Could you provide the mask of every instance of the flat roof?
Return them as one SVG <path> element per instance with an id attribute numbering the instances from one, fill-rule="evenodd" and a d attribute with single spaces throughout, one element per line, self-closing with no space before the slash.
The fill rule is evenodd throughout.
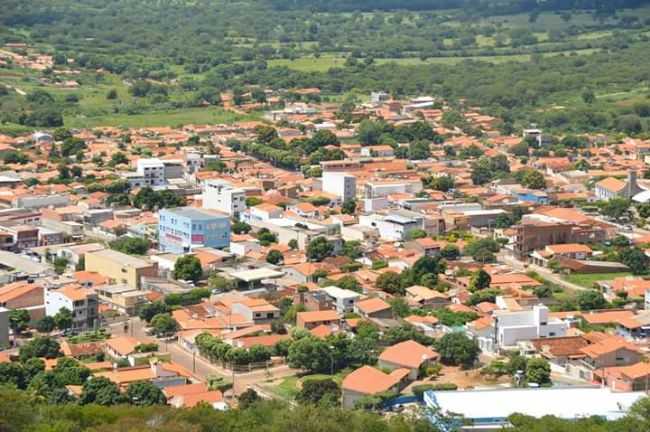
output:
<path id="1" fill-rule="evenodd" d="M 348 299 L 361 297 L 359 293 L 349 290 L 344 289 L 334 286 L 328 286 L 321 289 L 325 292 L 330 296 L 335 298 Z"/>
<path id="2" fill-rule="evenodd" d="M 638 400 L 646 396 L 644 392 L 615 393 L 606 388 L 547 388 L 543 389 L 515 389 L 493 390 L 459 391 L 427 391 L 425 397 L 428 406 L 437 405 L 443 413 L 453 413 L 469 419 L 485 419 L 506 418 L 514 413 L 518 413 L 539 418 L 546 415 L 550 415 L 565 419 L 572 419 L 593 416 L 599 416 L 614 419 L 621 417 Z"/>
<path id="3" fill-rule="evenodd" d="M 237 279 L 247 282 L 256 281 L 264 279 L 278 278 L 284 276 L 283 272 L 278 271 L 267 268 L 256 268 L 258 269 L 239 271 L 230 273 L 231 276 Z"/>
<path id="4" fill-rule="evenodd" d="M 47 272 L 50 268 L 50 267 L 20 255 L 10 252 L 4 251 L 0 251 L 0 264 L 6 267 L 14 269 L 20 272 L 31 274 L 39 274 Z"/>
<path id="5" fill-rule="evenodd" d="M 160 212 L 167 212 L 171 213 L 180 217 L 184 217 L 196 220 L 226 219 L 228 219 L 227 215 L 213 211 L 202 209 L 190 207 L 178 207 L 180 208 L 165 209 Z"/>
<path id="6" fill-rule="evenodd" d="M 138 268 L 142 268 L 151 266 L 152 264 L 148 261 L 125 254 L 121 252 L 109 249 L 99 250 L 100 251 L 89 252 L 88 255 L 100 256 L 106 259 L 112 260 L 126 266 Z"/>
<path id="7" fill-rule="evenodd" d="M 492 215 L 496 215 L 508 213 L 505 210 L 501 209 L 483 209 L 481 210 L 470 210 L 462 211 L 463 214 L 467 216 L 471 216 Z"/>

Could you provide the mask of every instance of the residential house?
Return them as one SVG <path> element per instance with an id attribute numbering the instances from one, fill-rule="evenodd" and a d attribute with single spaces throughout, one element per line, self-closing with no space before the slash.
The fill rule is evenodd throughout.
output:
<path id="1" fill-rule="evenodd" d="M 601 382 L 606 386 L 617 392 L 632 392 L 641 391 L 648 392 L 650 389 L 650 363 L 646 362 L 639 362 L 631 365 L 606 368 L 601 371 L 598 371 L 594 374 L 597 381 Z"/>
<path id="2" fill-rule="evenodd" d="M 396 369 L 389 373 L 385 373 L 371 366 L 366 365 L 354 371 L 346 376 L 343 381 L 341 386 L 342 392 L 342 406 L 349 409 L 354 407 L 357 401 L 367 396 L 371 396 L 391 391 L 398 392 L 407 382 L 410 373 L 410 369 Z"/>
<path id="3" fill-rule="evenodd" d="M 338 326 L 340 323 L 340 316 L 336 310 L 323 310 L 321 311 L 316 311 L 298 312 L 296 318 L 296 324 L 297 328 L 306 329 L 312 329 L 321 325 L 332 326 Z"/>
<path id="4" fill-rule="evenodd" d="M 449 305 L 451 302 L 449 295 L 423 286 L 416 285 L 406 289 L 406 301 L 413 306 L 439 308 Z"/>
<path id="5" fill-rule="evenodd" d="M 128 359 L 128 357 L 136 352 L 136 347 L 141 344 L 140 340 L 131 336 L 117 336 L 106 340 L 104 344 L 104 348 L 107 355 L 116 360 L 123 359 Z"/>
<path id="6" fill-rule="evenodd" d="M 150 365 L 137 366 L 125 368 L 121 368 L 110 371 L 97 373 L 93 376 L 106 378 L 118 385 L 120 389 L 125 390 L 131 384 L 136 382 L 147 381 L 159 388 L 163 389 L 169 387 L 184 385 L 192 378 L 192 373 L 179 365 L 171 362 L 165 363 L 157 361 L 152 361 Z"/>
<path id="7" fill-rule="evenodd" d="M 62 308 L 71 311 L 73 320 L 72 325 L 72 329 L 82 330 L 95 329 L 99 326 L 98 303 L 98 298 L 96 292 L 91 289 L 84 288 L 76 284 L 69 284 L 57 289 L 51 289 L 49 288 L 45 290 L 45 307 L 47 316 L 55 316 Z"/>
<path id="8" fill-rule="evenodd" d="M 225 402 L 222 392 L 218 390 L 210 390 L 205 382 L 164 387 L 163 392 L 167 399 L 169 405 L 176 408 L 192 408 L 199 404 L 207 404 L 215 409 L 222 410 L 226 410 L 228 406 Z"/>
<path id="9" fill-rule="evenodd" d="M 383 300 L 377 297 L 362 300 L 358 300 L 354 308 L 355 312 L 356 313 L 367 319 L 373 318 L 382 319 L 389 319 L 393 318 L 393 312 L 390 304 Z"/>
<path id="10" fill-rule="evenodd" d="M 638 347 L 631 343 L 620 337 L 608 335 L 598 335 L 599 340 L 581 349 L 585 357 L 572 363 L 568 368 L 572 374 L 588 381 L 594 380 L 596 376 L 596 371 L 612 367 L 629 366 L 639 362 L 644 358 L 643 354 Z"/>
<path id="11" fill-rule="evenodd" d="M 584 260 L 590 258 L 592 255 L 592 250 L 588 245 L 573 243 L 569 243 L 567 244 L 559 244 L 547 245 L 543 250 L 535 251 L 531 254 L 531 261 L 535 264 L 540 266 L 547 267 L 552 260 L 558 260 L 562 258 L 565 258 L 577 260 Z"/>
<path id="12" fill-rule="evenodd" d="M 360 296 L 359 293 L 334 286 L 329 286 L 321 289 L 322 293 L 323 291 L 335 307 L 336 311 L 340 314 L 346 314 L 354 311 L 354 307 Z"/>
<path id="13" fill-rule="evenodd" d="M 543 305 L 538 305 L 529 310 L 524 310 L 512 312 L 495 311 L 493 315 L 493 326 L 496 337 L 496 346 L 492 337 L 483 345 L 487 351 L 498 352 L 515 348 L 519 342 L 524 342 L 540 338 L 560 337 L 565 335 L 568 328 L 569 324 L 559 319 L 555 318 L 549 316 L 549 309 Z"/>
<path id="14" fill-rule="evenodd" d="M 394 345 L 385 349 L 379 357 L 378 364 L 380 368 L 392 371 L 398 369 L 407 369 L 410 371 L 408 377 L 411 381 L 417 379 L 423 367 L 426 367 L 434 362 L 439 358 L 439 354 L 429 348 L 411 340 L 409 340 Z"/>

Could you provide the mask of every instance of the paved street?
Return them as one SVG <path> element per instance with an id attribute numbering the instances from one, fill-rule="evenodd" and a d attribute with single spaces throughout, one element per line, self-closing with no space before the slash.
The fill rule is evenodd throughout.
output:
<path id="1" fill-rule="evenodd" d="M 502 251 L 497 256 L 499 262 L 501 262 L 510 266 L 514 269 L 520 271 L 534 271 L 547 280 L 564 288 L 576 291 L 588 290 L 585 287 L 566 281 L 559 275 L 546 268 L 540 267 L 533 264 L 527 264 L 517 259 L 510 253 Z"/>
<path id="2" fill-rule="evenodd" d="M 161 352 L 168 352 L 171 356 L 171 360 L 192 371 L 197 379 L 204 381 L 211 376 L 221 376 L 229 379 L 233 379 L 233 375 L 231 371 L 212 364 L 198 355 L 194 356 L 189 352 L 184 349 L 176 342 L 170 342 L 160 341 L 146 335 L 144 323 L 138 318 L 132 318 L 129 322 L 129 327 L 127 334 L 132 335 L 141 339 L 159 343 L 159 348 Z M 237 373 L 234 377 L 234 393 L 239 394 L 255 384 L 268 380 L 281 378 L 294 375 L 300 371 L 285 365 L 280 365 L 267 369 L 261 369 L 245 373 Z M 113 335 L 118 336 L 124 334 L 124 323 L 116 323 L 109 326 Z"/>

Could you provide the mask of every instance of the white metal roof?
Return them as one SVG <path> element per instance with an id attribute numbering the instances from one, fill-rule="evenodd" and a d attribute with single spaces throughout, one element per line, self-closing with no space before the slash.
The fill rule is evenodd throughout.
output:
<path id="1" fill-rule="evenodd" d="M 600 416 L 612 419 L 622 416 L 634 402 L 646 396 L 644 392 L 615 393 L 606 388 L 550 388 L 548 389 L 524 389 L 457 391 L 427 392 L 426 399 L 430 404 L 434 399 L 443 413 L 450 413 L 459 414 L 470 419 L 505 418 L 515 413 L 519 413 L 538 418 L 547 415 L 552 415 L 560 418 L 571 419 L 592 416 Z"/>
<path id="2" fill-rule="evenodd" d="M 240 271 L 231 273 L 230 275 L 235 278 L 247 282 L 256 281 L 265 279 L 278 278 L 283 276 L 285 273 L 267 268 L 256 268 L 258 269 Z"/>

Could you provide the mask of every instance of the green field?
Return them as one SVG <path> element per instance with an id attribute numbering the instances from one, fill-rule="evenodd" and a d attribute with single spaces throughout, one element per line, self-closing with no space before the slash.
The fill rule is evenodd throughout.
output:
<path id="1" fill-rule="evenodd" d="M 89 128 L 101 126 L 108 126 L 129 128 L 150 127 L 159 127 L 168 126 L 175 127 L 190 124 L 205 124 L 232 123 L 238 121 L 253 120 L 258 118 L 254 115 L 246 116 L 226 111 L 220 108 L 188 108 L 188 109 L 153 112 L 132 115 L 124 114 L 120 114 L 91 117 L 85 117 L 81 116 L 65 118 L 65 126 L 73 128 Z"/>
<path id="2" fill-rule="evenodd" d="M 268 384 L 263 385 L 264 389 L 268 391 L 275 396 L 280 399 L 288 401 L 294 400 L 299 391 L 298 384 L 299 380 L 296 376 L 292 376 L 283 379 L 280 383 L 276 385 L 272 385 Z"/>
<path id="3" fill-rule="evenodd" d="M 593 288 L 595 282 L 600 281 L 609 281 L 614 279 L 620 277 L 630 276 L 632 274 L 628 272 L 621 272 L 617 273 L 607 273 L 585 274 L 580 274 L 578 273 L 565 276 L 565 280 L 572 283 L 588 288 Z"/>
<path id="4" fill-rule="evenodd" d="M 423 60 L 417 57 L 393 58 L 379 58 L 374 60 L 378 64 L 395 63 L 408 66 L 414 65 L 437 64 L 453 65 L 468 60 L 476 60 L 496 64 L 508 62 L 526 62 L 531 60 L 532 54 L 519 54 L 515 55 L 474 56 L 466 57 L 455 56 L 449 57 L 434 57 Z M 287 67 L 290 69 L 303 72 L 325 72 L 332 68 L 344 66 L 346 60 L 343 54 L 339 55 L 330 54 L 315 58 L 313 56 L 303 57 L 293 60 L 288 59 L 276 60 L 271 60 L 267 63 L 269 67 Z M 574 53 L 578 55 L 588 55 L 600 51 L 597 49 L 585 49 L 581 50 L 553 52 L 540 54 L 544 57 L 549 57 L 563 54 L 569 55 Z"/>
<path id="5" fill-rule="evenodd" d="M 338 372 L 334 375 L 322 374 L 317 374 L 307 375 L 302 377 L 292 376 L 285 378 L 278 384 L 264 384 L 263 387 L 267 391 L 280 399 L 290 401 L 294 400 L 299 392 L 302 383 L 307 380 L 314 379 L 332 379 L 340 386 L 345 375 L 347 375 L 350 371 L 349 369 L 345 369 Z"/>

